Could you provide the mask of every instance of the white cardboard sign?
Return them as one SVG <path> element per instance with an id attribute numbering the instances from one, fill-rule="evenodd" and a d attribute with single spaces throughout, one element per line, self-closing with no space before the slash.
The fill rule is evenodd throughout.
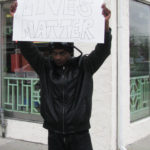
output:
<path id="1" fill-rule="evenodd" d="M 13 32 L 13 41 L 45 41 L 50 42 L 48 41 L 57 42 L 89 42 L 104 43 L 104 18 L 101 12 L 102 12 L 101 6 L 104 0 L 18 0 L 18 7 L 14 17 Z"/>

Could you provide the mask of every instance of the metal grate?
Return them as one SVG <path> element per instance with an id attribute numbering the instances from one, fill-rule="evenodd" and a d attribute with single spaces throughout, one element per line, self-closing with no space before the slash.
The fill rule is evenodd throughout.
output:
<path id="1" fill-rule="evenodd" d="M 23 78 L 9 77 L 5 77 L 4 79 L 5 81 L 6 89 L 4 101 L 5 111 L 9 111 L 25 113 L 34 114 L 39 114 L 40 99 L 40 95 L 39 80 L 38 78 Z"/>
<path id="2" fill-rule="evenodd" d="M 131 89 L 130 94 L 130 103 L 131 117 L 131 121 L 137 120 L 148 116 L 150 115 L 150 77 L 148 76 L 140 76 L 142 77 L 137 77 L 131 78 L 131 81 L 130 86 L 131 84 L 130 91 Z"/>

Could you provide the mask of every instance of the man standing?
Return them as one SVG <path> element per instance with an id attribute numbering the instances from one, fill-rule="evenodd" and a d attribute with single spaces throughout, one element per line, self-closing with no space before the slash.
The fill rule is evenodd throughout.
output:
<path id="1" fill-rule="evenodd" d="M 89 133 L 90 125 L 90 121 L 92 104 L 93 82 L 93 75 L 99 68 L 103 63 L 107 57 L 110 53 L 111 41 L 111 35 L 109 27 L 109 21 L 111 14 L 110 10 L 104 4 L 102 7 L 102 13 L 105 18 L 105 40 L 104 44 L 97 44 L 94 51 L 93 51 L 87 56 L 81 55 L 77 57 L 72 57 L 73 49 L 74 46 L 70 43 L 51 43 L 49 47 L 50 53 L 50 58 L 45 58 L 39 53 L 38 49 L 35 45 L 30 42 L 19 42 L 21 51 L 24 56 L 37 73 L 39 75 L 41 86 L 41 114 L 44 120 L 44 128 L 48 129 L 49 133 L 48 142 L 49 150 L 92 150 L 91 138 Z M 17 1 L 14 1 L 11 6 L 10 12 L 13 16 L 17 8 Z"/>

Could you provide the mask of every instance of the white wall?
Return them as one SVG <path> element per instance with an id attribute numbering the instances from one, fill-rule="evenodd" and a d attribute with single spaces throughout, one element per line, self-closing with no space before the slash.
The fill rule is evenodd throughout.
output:
<path id="1" fill-rule="evenodd" d="M 126 134 L 127 139 L 126 140 L 127 145 L 132 143 L 143 138 L 148 136 L 149 134 L 150 136 L 150 117 L 143 119 L 134 123 L 129 124 L 128 127 L 128 133 L 130 134 Z"/>
<path id="2" fill-rule="evenodd" d="M 116 140 L 117 138 L 116 133 L 117 133 L 116 129 L 117 125 L 116 110 L 117 110 L 116 105 L 117 107 L 116 101 L 117 97 L 116 92 L 116 88 L 117 76 L 116 71 L 117 73 L 117 64 L 116 66 L 117 58 L 116 38 L 117 40 L 116 33 L 116 1 L 108 1 L 110 0 L 106 1 L 107 7 L 110 8 L 112 14 L 111 16 L 110 25 L 112 29 L 112 39 L 111 56 L 109 56 L 103 65 L 97 73 L 95 74 L 94 79 L 95 83 L 94 87 L 93 108 L 93 113 L 91 123 L 92 121 L 92 133 L 94 148 L 96 150 L 116 150 Z"/>
<path id="3" fill-rule="evenodd" d="M 130 98 L 130 91 L 129 64 L 129 21 L 128 0 L 124 1 L 125 0 L 118 0 L 118 4 L 117 2 L 118 8 L 118 13 L 117 11 L 118 17 L 118 23 L 117 27 L 118 39 L 117 43 L 118 47 L 117 52 L 118 50 L 118 73 L 117 71 L 118 77 L 118 100 L 118 142 L 119 148 L 121 147 L 125 147 L 126 143 L 125 144 L 126 140 L 127 137 L 125 135 L 127 131 L 128 134 L 127 129 L 126 131 L 129 122 L 130 112 L 129 108 L 130 108 L 129 104 Z"/>
<path id="4" fill-rule="evenodd" d="M 7 119 L 7 126 L 6 135 L 7 137 L 16 139 L 28 141 L 33 142 L 42 143 L 47 144 L 47 140 L 48 134 L 47 130 L 42 127 L 42 124 L 34 123 L 23 121 L 14 120 L 10 119 Z"/>
<path id="5" fill-rule="evenodd" d="M 111 108 L 112 94 L 112 90 L 111 92 L 112 87 L 111 82 L 112 84 L 111 73 L 111 55 L 106 61 L 105 63 L 97 73 L 95 74 L 94 79 L 94 86 L 93 105 L 93 110 L 91 122 L 92 126 L 91 132 L 92 132 L 93 145 L 95 150 L 101 150 L 103 149 L 108 150 L 110 149 L 111 133 Z"/>

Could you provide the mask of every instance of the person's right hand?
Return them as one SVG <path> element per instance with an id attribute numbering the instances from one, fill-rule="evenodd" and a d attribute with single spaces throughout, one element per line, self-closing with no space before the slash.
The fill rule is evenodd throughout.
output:
<path id="1" fill-rule="evenodd" d="M 15 13 L 18 5 L 17 0 L 16 0 L 11 4 L 10 9 L 10 13 L 13 17 Z"/>

